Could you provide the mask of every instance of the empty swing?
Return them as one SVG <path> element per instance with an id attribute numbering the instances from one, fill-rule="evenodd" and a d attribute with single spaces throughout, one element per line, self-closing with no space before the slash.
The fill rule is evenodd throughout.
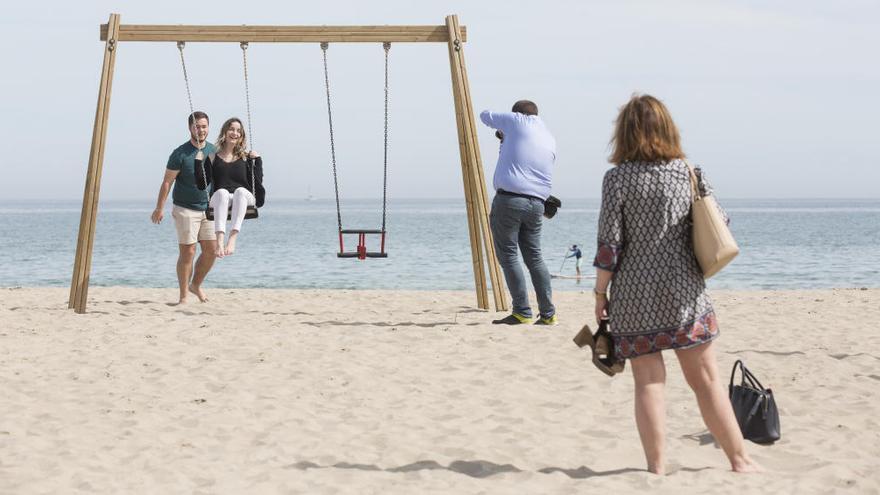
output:
<path id="1" fill-rule="evenodd" d="M 251 113 L 250 106 L 248 73 L 246 52 L 248 47 L 248 42 L 241 42 L 240 45 L 242 52 L 247 114 L 248 132 L 249 137 L 248 142 L 249 151 L 253 149 L 253 136 L 251 124 Z M 180 57 L 185 83 L 190 111 L 190 116 L 194 113 L 188 76 L 186 68 L 184 55 L 185 41 L 178 41 L 177 46 L 180 53 Z M 251 192 L 256 198 L 255 164 L 253 159 L 248 156 L 248 170 L 250 173 L 250 179 Z M 246 209 L 245 219 L 253 219 L 258 218 L 259 212 L 257 207 L 248 205 Z M 203 161 L 202 164 L 202 177 L 204 181 L 204 190 L 208 192 L 208 180 Z M 207 220 L 214 220 L 214 209 L 209 205 L 205 212 Z M 227 220 L 231 220 L 232 205 L 230 204 L 227 214 Z"/>
<path id="2" fill-rule="evenodd" d="M 342 223 L 334 136 L 327 57 L 328 42 L 322 42 L 320 46 L 322 50 L 329 126 L 331 159 L 336 203 L 339 241 L 339 251 L 336 257 L 343 258 L 357 258 L 361 260 L 368 258 L 387 258 L 389 254 L 385 253 L 386 228 L 387 196 L 388 135 L 388 104 L 389 98 L 388 67 L 390 42 L 383 43 L 384 53 L 384 127 L 382 219 L 381 229 L 344 229 Z M 366 245 L 366 235 L 380 235 L 380 251 L 368 251 Z M 358 234 L 358 244 L 355 251 L 345 251 L 344 235 Z"/>

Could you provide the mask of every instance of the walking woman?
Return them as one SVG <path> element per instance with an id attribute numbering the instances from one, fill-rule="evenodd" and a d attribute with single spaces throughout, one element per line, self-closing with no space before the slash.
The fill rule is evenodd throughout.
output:
<path id="1" fill-rule="evenodd" d="M 719 334 L 717 319 L 692 247 L 690 215 L 691 195 L 689 173 L 677 128 L 664 104 L 650 95 L 634 95 L 620 111 L 612 141 L 611 169 L 604 176 L 598 234 L 598 249 L 594 262 L 597 272 L 595 315 L 597 319 L 609 318 L 615 354 L 619 360 L 629 359 L 635 383 L 635 416 L 649 471 L 658 474 L 665 473 L 665 366 L 661 350 L 673 349 L 686 379 L 695 394 L 704 422 L 727 456 L 734 471 L 743 472 L 761 470 L 746 454 L 743 438 L 718 373 L 713 341 Z M 706 195 L 713 193 L 702 174 L 698 172 L 701 194 Z"/>
<path id="2" fill-rule="evenodd" d="M 227 120 L 223 125 L 216 143 L 217 153 L 208 155 L 203 161 L 197 157 L 195 161 L 196 186 L 200 189 L 206 189 L 207 185 L 213 183 L 213 193 L 208 204 L 214 209 L 214 228 L 217 238 L 216 256 L 221 258 L 234 253 L 237 240 L 248 206 L 262 207 L 265 199 L 265 191 L 262 184 L 263 172 L 261 157 L 253 151 L 247 152 L 247 141 L 244 129 L 240 120 L 234 117 Z M 230 201 L 232 205 L 230 218 L 232 223 L 232 229 L 225 244 L 227 217 Z"/>

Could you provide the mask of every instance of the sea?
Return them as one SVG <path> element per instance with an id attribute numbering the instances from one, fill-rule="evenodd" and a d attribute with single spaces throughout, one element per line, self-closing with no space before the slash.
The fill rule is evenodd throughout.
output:
<path id="1" fill-rule="evenodd" d="M 207 288 L 312 288 L 361 289 L 474 290 L 474 281 L 464 199 L 395 199 L 387 207 L 387 258 L 363 260 L 338 258 L 337 214 L 334 199 L 291 199 L 269 201 L 257 219 L 244 221 L 236 254 L 217 261 L 205 284 Z M 708 281 L 709 288 L 730 289 L 880 288 L 880 199 L 742 199 L 723 202 L 742 253 L 723 271 Z M 100 202 L 90 280 L 91 286 L 177 287 L 175 267 L 178 249 L 169 203 L 164 221 L 158 226 L 150 222 L 153 199 Z M 73 268 L 81 206 L 79 201 L 17 201 L 0 208 L 0 287 L 69 287 Z M 594 273 L 591 264 L 595 249 L 599 199 L 566 199 L 557 216 L 543 223 L 543 255 L 551 274 L 575 275 L 574 259 L 564 259 L 570 245 L 577 244 L 583 249 L 585 274 Z M 379 229 L 382 221 L 381 200 L 347 200 L 341 206 L 344 229 Z M 590 290 L 593 280 L 553 279 L 554 290 Z M 368 250 L 378 250 L 378 237 L 368 236 Z M 356 248 L 357 236 L 346 237 L 347 250 Z"/>

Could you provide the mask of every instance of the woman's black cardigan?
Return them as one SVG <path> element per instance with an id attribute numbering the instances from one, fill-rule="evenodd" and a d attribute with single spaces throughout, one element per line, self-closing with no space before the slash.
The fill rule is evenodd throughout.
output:
<path id="1" fill-rule="evenodd" d="M 265 202 L 265 190 L 262 183 L 263 179 L 262 157 L 258 157 L 254 158 L 247 158 L 246 163 L 246 170 L 249 189 L 254 193 L 257 207 L 262 207 Z M 206 190 L 208 184 L 212 183 L 213 179 L 213 163 L 215 154 L 211 153 L 203 160 L 195 159 L 195 168 L 196 186 L 201 190 Z M 255 183 L 252 183 L 252 176 Z"/>

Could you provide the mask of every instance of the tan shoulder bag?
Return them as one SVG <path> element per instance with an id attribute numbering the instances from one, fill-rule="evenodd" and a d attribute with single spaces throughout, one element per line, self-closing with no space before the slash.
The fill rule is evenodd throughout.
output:
<path id="1" fill-rule="evenodd" d="M 692 195 L 692 208 L 691 212 L 693 225 L 692 233 L 694 252 L 705 279 L 708 279 L 723 268 L 739 254 L 739 248 L 717 205 L 713 195 L 701 196 L 697 177 L 693 168 L 686 160 L 685 162 L 689 170 Z"/>

